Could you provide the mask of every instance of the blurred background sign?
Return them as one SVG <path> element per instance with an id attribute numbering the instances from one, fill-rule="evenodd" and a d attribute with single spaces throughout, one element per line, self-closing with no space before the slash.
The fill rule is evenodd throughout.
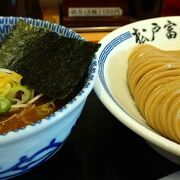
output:
<path id="1" fill-rule="evenodd" d="M 129 1 L 127 0 L 126 1 L 122 0 L 96 0 L 86 1 L 78 0 L 74 1 L 70 0 L 64 0 L 61 5 L 60 12 L 61 10 L 61 24 L 62 24 L 68 27 L 82 27 L 113 26 L 120 26 L 128 23 L 129 22 L 128 13 L 128 5 Z"/>
<path id="2" fill-rule="evenodd" d="M 49 20 L 65 25 L 69 27 L 88 27 L 111 26 L 121 26 L 129 23 L 135 21 L 142 19 L 146 19 L 161 16 L 180 15 L 180 0 L 125 0 L 93 0 L 89 1 L 81 0 L 2 0 L 0 8 L 0 16 L 19 16 L 36 18 Z"/>
<path id="3" fill-rule="evenodd" d="M 98 39 L 100 39 L 109 32 L 119 27 L 130 23 L 135 21 L 161 16 L 180 15 L 180 0 L 125 0 L 93 0 L 89 1 L 83 0 L 2 0 L 0 8 L 0 16 L 19 16 L 37 18 L 64 25 L 73 29 L 78 32 L 84 33 L 91 32 L 101 32 L 101 34 L 98 34 Z M 94 37 L 94 33 L 91 37 Z"/>

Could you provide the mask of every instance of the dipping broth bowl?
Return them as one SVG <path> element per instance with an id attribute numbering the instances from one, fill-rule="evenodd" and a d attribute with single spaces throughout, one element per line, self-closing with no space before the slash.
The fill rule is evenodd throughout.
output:
<path id="1" fill-rule="evenodd" d="M 86 79 L 83 87 L 77 95 L 61 108 L 52 114 L 43 119 L 38 121 L 31 125 L 27 125 L 26 127 L 9 132 L 5 134 L 0 134 L 0 179 L 8 179 L 22 174 L 29 171 L 33 168 L 39 165 L 44 162 L 57 152 L 62 146 L 64 142 L 70 134 L 78 119 L 82 111 L 85 104 L 87 98 L 92 89 L 95 82 L 95 78 L 97 73 L 97 60 L 94 58 L 92 61 L 88 70 L 88 75 Z M 27 22 L 32 24 L 36 26 L 49 28 L 53 31 L 65 36 L 78 39 L 83 39 L 80 35 L 70 29 L 60 25 L 37 19 L 26 18 L 22 18 Z M 0 42 L 11 30 L 13 25 L 16 24 L 20 17 L 0 17 Z"/>

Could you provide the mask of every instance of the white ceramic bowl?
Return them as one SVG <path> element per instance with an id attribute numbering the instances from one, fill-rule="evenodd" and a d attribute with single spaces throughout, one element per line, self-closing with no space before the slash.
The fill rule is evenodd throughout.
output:
<path id="1" fill-rule="evenodd" d="M 176 163 L 180 164 L 180 145 L 160 135 L 147 125 L 145 119 L 141 115 L 137 109 L 131 95 L 127 85 L 126 72 L 127 74 L 127 62 L 128 56 L 131 51 L 137 44 L 144 43 L 148 43 L 156 46 L 162 49 L 170 50 L 174 49 L 180 49 L 180 17 L 162 17 L 160 18 L 149 19 L 133 23 L 122 27 L 110 33 L 104 38 L 100 42 L 102 45 L 97 53 L 98 63 L 99 64 L 98 77 L 94 89 L 97 95 L 102 102 L 105 106 L 116 118 L 130 129 L 146 140 L 152 148 L 153 148 L 162 155 L 172 161 Z"/>
<path id="2" fill-rule="evenodd" d="M 52 156 L 57 150 L 61 148 L 65 140 L 71 132 L 74 125 L 75 125 L 78 118 L 79 117 L 84 106 L 87 98 L 92 89 L 94 84 L 97 71 L 97 60 L 93 59 L 91 64 L 89 68 L 88 75 L 84 86 L 78 94 L 69 102 L 64 106 L 54 113 L 47 117 L 42 120 L 38 121 L 32 125 L 29 125 L 22 129 L 18 129 L 16 130 L 0 136 L 0 179 L 8 179 L 26 172 L 43 162 Z M 81 39 L 80 35 L 65 27 L 55 24 L 50 23 L 45 21 L 26 18 L 26 21 L 35 25 L 43 27 L 47 27 L 56 32 L 64 35 L 65 36 Z M 18 18 L 14 17 L 0 17 L 0 40 L 7 34 L 9 33 L 13 25 L 17 22 Z"/>

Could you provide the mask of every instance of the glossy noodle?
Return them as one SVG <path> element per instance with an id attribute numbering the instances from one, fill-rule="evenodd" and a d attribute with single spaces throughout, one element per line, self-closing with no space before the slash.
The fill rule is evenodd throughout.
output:
<path id="1" fill-rule="evenodd" d="M 149 126 L 150 126 L 156 131 L 168 138 L 179 143 L 180 143 L 180 50 L 167 51 L 159 49 L 153 46 L 145 44 L 143 44 L 135 47 L 131 53 L 128 60 L 128 69 L 127 76 L 129 88 L 131 92 L 139 110 L 146 120 Z"/>

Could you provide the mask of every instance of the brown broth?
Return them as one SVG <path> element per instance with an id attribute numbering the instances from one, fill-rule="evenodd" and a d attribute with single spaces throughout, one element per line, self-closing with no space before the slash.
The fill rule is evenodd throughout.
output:
<path id="1" fill-rule="evenodd" d="M 0 134 L 20 128 L 22 128 L 29 124 L 32 124 L 37 121 L 44 118 L 45 117 L 56 111 L 59 107 L 60 109 L 60 103 L 56 102 L 55 103 L 54 102 L 55 106 L 50 105 L 44 110 L 41 108 L 40 108 L 43 103 L 45 102 L 44 98 L 43 98 L 35 104 L 28 105 L 27 107 L 23 108 L 18 108 L 5 114 L 0 116 Z"/>
<path id="2" fill-rule="evenodd" d="M 37 121 L 42 119 L 56 111 L 63 106 L 73 98 L 82 88 L 85 82 L 85 78 L 87 77 L 87 72 L 74 90 L 69 96 L 62 100 L 58 100 L 54 101 L 55 107 L 50 106 L 48 112 L 41 111 L 39 107 L 40 106 L 52 100 L 52 98 L 45 96 L 42 97 L 33 104 L 32 104 L 25 108 L 21 108 L 14 110 L 16 111 L 11 111 L 6 114 L 0 115 L 0 134 L 6 133 L 10 131 L 17 130 L 15 129 L 23 128 L 27 125 L 29 125 L 34 123 Z"/>

